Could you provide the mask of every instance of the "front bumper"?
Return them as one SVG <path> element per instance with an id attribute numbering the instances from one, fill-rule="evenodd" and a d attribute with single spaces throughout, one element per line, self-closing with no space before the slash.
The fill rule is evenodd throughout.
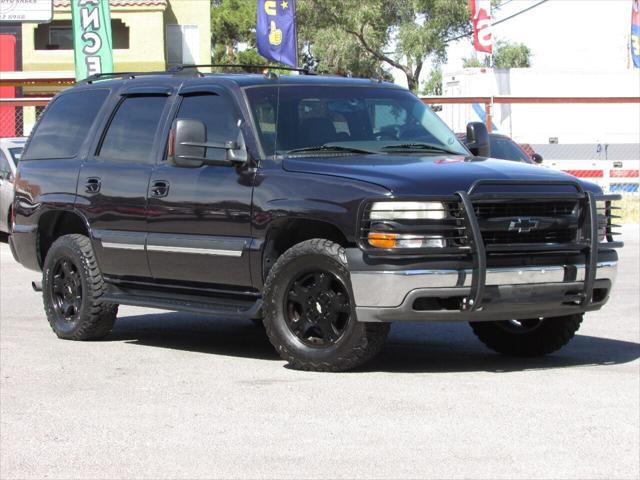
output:
<path id="1" fill-rule="evenodd" d="M 488 321 L 569 315 L 600 309 L 606 302 L 616 277 L 618 255 L 614 250 L 600 251 L 593 286 L 593 293 L 589 302 L 584 302 L 581 294 L 584 287 L 586 269 L 583 256 L 577 255 L 504 260 L 493 262 L 487 267 L 482 306 L 477 309 L 470 308 L 468 303 L 472 293 L 472 268 L 460 261 L 386 262 L 372 262 L 358 249 L 347 249 L 347 257 L 358 321 L 365 322 L 417 321 Z"/>

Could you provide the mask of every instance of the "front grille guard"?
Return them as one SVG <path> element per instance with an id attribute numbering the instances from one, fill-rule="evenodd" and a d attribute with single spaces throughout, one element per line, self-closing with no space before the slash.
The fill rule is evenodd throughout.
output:
<path id="1" fill-rule="evenodd" d="M 576 192 L 558 193 L 474 193 L 480 186 L 493 185 L 514 185 L 512 181 L 495 180 L 491 181 L 482 180 L 475 183 L 468 192 L 459 191 L 450 199 L 459 202 L 462 207 L 463 215 L 462 220 L 470 242 L 463 247 L 437 248 L 422 248 L 420 254 L 444 255 L 451 254 L 458 255 L 463 254 L 472 256 L 472 275 L 470 295 L 463 301 L 462 310 L 475 311 L 482 308 L 487 272 L 487 256 L 492 253 L 526 253 L 528 248 L 538 252 L 580 252 L 585 254 L 585 272 L 582 292 L 580 296 L 580 305 L 587 305 L 591 301 L 597 272 L 598 252 L 599 248 L 620 248 L 624 244 L 614 240 L 611 219 L 616 217 L 610 214 L 615 207 L 611 207 L 609 202 L 622 199 L 620 195 L 598 195 L 584 191 L 579 183 L 570 181 L 519 181 L 518 185 L 568 186 L 575 188 Z M 482 234 L 474 206 L 474 201 L 497 201 L 530 200 L 533 196 L 536 201 L 571 200 L 579 201 L 584 218 L 579 229 L 580 237 L 574 243 L 550 245 L 506 244 L 485 246 Z M 598 237 L 598 201 L 606 202 L 605 212 L 606 216 L 606 242 L 601 244 Z M 417 252 L 385 250 L 377 252 L 366 246 L 362 235 L 358 245 L 369 254 L 398 257 Z"/>
<path id="2" fill-rule="evenodd" d="M 585 266 L 585 272 L 580 304 L 583 307 L 591 302 L 597 271 L 598 253 L 600 245 L 598 237 L 598 216 L 597 201 L 606 201 L 621 200 L 621 195 L 602 195 L 597 196 L 590 192 L 581 192 L 575 197 L 584 200 L 583 208 L 586 214 L 581 233 L 584 240 L 571 245 L 565 245 L 563 249 L 576 249 L 584 253 L 586 257 Z M 477 219 L 472 201 L 477 197 L 460 190 L 456 195 L 460 200 L 464 210 L 464 218 L 466 227 L 471 233 L 471 244 L 473 263 L 471 289 L 469 296 L 463 304 L 463 310 L 475 311 L 481 308 L 486 284 L 487 262 L 487 253 Z M 612 241 L 609 226 L 606 233 L 610 248 L 621 247 L 623 243 Z M 509 249 L 509 245 L 505 245 L 505 251 Z M 610 218 L 608 217 L 607 221 L 610 226 Z"/>

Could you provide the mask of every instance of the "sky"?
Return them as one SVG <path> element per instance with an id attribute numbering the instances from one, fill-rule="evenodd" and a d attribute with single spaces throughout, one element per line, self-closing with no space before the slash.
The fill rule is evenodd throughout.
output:
<path id="1" fill-rule="evenodd" d="M 561 72 L 625 71 L 629 68 L 630 62 L 628 51 L 631 11 L 631 0 L 549 0 L 539 6 L 514 18 L 494 27 L 494 38 L 514 42 L 522 42 L 532 50 L 532 68 Z M 448 62 L 444 70 L 455 70 L 462 67 L 462 59 L 472 55 L 473 50 L 471 38 L 465 38 L 451 45 L 448 51 Z M 539 2 L 539 0 L 503 0 L 501 9 L 493 11 L 494 21 L 500 20 Z M 398 83 L 406 84 L 402 74 L 396 71 L 394 75 Z M 429 75 L 427 71 L 423 79 Z"/>

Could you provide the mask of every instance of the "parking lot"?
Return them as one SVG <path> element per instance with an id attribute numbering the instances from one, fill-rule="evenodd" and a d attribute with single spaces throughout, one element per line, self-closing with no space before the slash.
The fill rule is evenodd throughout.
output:
<path id="1" fill-rule="evenodd" d="M 355 477 L 378 478 L 638 478 L 640 474 L 640 330 L 638 226 L 626 226 L 618 281 L 611 301 L 603 311 L 588 315 L 578 336 L 562 351 L 548 358 L 529 360 L 508 359 L 490 352 L 477 341 L 466 324 L 395 324 L 384 352 L 363 370 L 342 374 L 311 373 L 289 370 L 274 352 L 261 329 L 248 322 L 235 322 L 122 306 L 116 328 L 106 341 L 86 343 L 57 340 L 45 320 L 40 297 L 29 285 L 38 276 L 15 263 L 6 244 L 0 244 L 0 347 L 1 373 L 0 478 L 350 478 Z"/>

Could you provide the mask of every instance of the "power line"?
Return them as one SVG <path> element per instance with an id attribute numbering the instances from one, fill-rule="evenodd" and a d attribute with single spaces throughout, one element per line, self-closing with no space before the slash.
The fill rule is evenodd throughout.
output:
<path id="1" fill-rule="evenodd" d="M 550 0 L 542 0 L 537 3 L 526 8 L 513 14 L 498 21 L 492 23 L 492 27 L 493 26 L 500 24 L 518 16 L 531 10 L 545 3 Z M 459 39 L 471 36 L 472 32 L 470 33 L 466 33 L 450 39 L 445 42 L 448 43 L 455 41 Z M 509 0 L 501 5 L 501 6 L 511 1 L 513 0 Z"/>
<path id="2" fill-rule="evenodd" d="M 510 3 L 515 0 L 506 0 L 504 1 L 498 5 L 496 5 L 496 9 L 497 7 L 498 9 Z"/>
<path id="3" fill-rule="evenodd" d="M 547 2 L 548 0 L 541 0 L 541 1 L 518 12 L 498 21 L 493 23 L 492 25 L 497 25 L 511 19 L 520 15 Z"/>

